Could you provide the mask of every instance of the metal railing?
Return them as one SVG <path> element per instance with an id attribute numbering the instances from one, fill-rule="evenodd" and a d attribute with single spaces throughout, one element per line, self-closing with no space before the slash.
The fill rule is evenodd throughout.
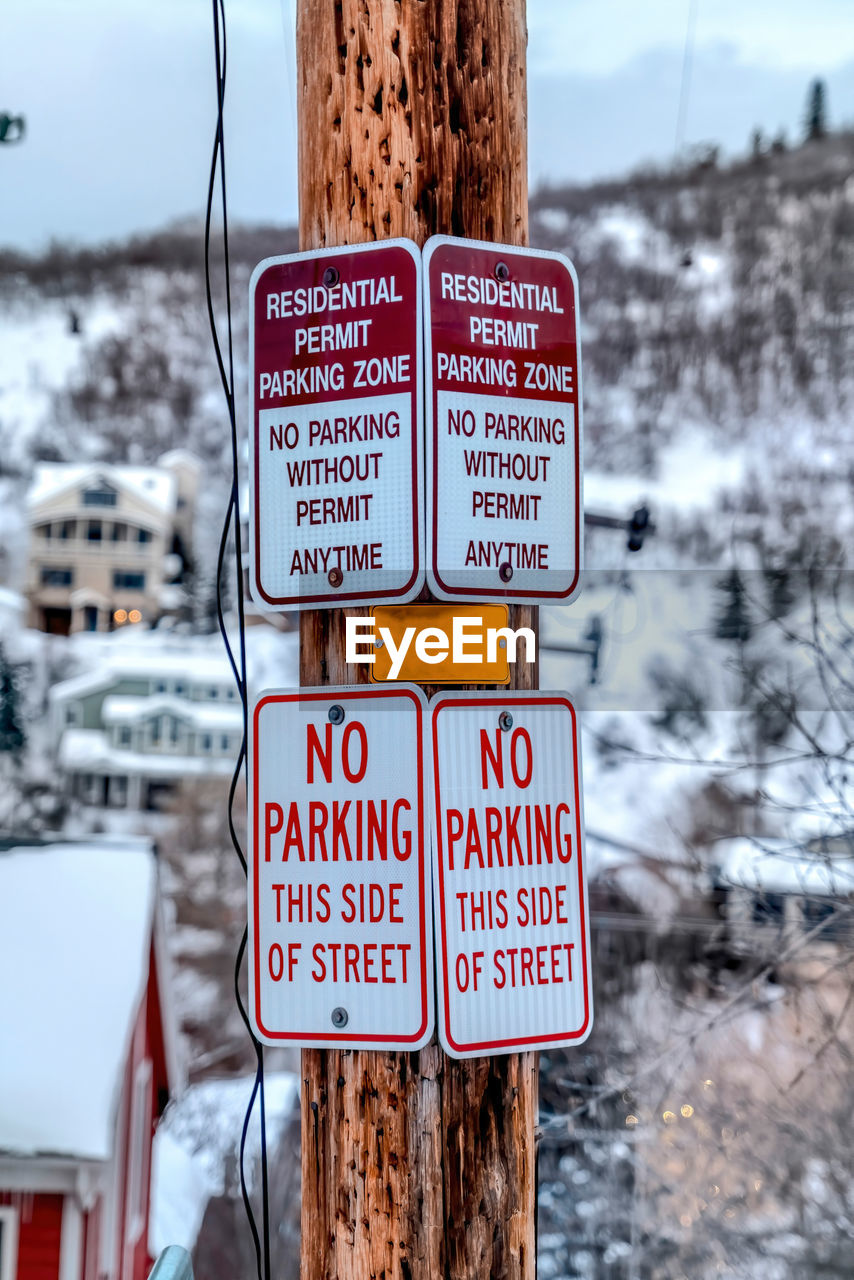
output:
<path id="1" fill-rule="evenodd" d="M 194 1280 L 191 1257 L 187 1251 L 178 1246 L 169 1246 L 161 1253 L 149 1275 L 149 1280 Z"/>

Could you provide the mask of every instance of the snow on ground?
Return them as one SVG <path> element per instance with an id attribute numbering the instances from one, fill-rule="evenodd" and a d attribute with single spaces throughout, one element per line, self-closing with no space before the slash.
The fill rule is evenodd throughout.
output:
<path id="1" fill-rule="evenodd" d="M 691 835 L 696 820 L 695 807 L 697 794 L 717 775 L 716 766 L 708 759 L 692 760 L 675 752 L 652 733 L 641 716 L 588 713 L 581 717 L 581 744 L 584 822 L 590 879 L 607 870 L 619 870 L 621 883 L 638 906 L 654 915 L 665 916 L 677 905 L 677 891 L 684 882 L 683 870 L 691 866 Z M 728 744 L 732 716 L 716 715 L 712 726 L 722 746 Z M 628 745 L 628 752 L 602 750 L 608 742 Z"/>
<path id="2" fill-rule="evenodd" d="M 0 982 L 0 1026 L 5 1030 L 0 1062 L 0 1150 L 23 1154 L 47 1152 L 108 1160 L 112 1150 L 113 1112 L 133 1021 L 147 980 L 156 874 L 154 858 L 147 842 L 98 842 L 94 837 L 89 845 L 58 845 L 0 851 L 0 973 L 26 975 L 26 982 Z"/>
<path id="3" fill-rule="evenodd" d="M 678 261 L 677 249 L 666 234 L 653 226 L 640 210 L 624 205 L 614 205 L 601 210 L 587 233 L 594 241 L 612 243 L 626 263 L 641 263 L 653 269 L 670 271 L 676 268 Z"/>
<path id="4" fill-rule="evenodd" d="M 751 454 L 746 444 L 721 448 L 708 426 L 695 423 L 685 425 L 677 436 L 658 451 L 655 478 L 639 480 L 637 474 L 625 474 L 584 469 L 584 507 L 625 518 L 643 501 L 652 508 L 654 519 L 667 509 L 682 512 L 713 508 L 721 490 L 741 485 Z"/>
<path id="5" fill-rule="evenodd" d="M 154 1256 L 171 1243 L 191 1248 L 195 1241 L 208 1199 L 232 1189 L 228 1183 L 230 1166 L 238 1159 L 241 1133 L 254 1082 L 254 1076 L 235 1079 L 206 1081 L 189 1087 L 181 1098 L 170 1104 L 155 1134 L 152 1161 L 152 1205 L 149 1244 Z M 265 1109 L 268 1147 L 273 1150 L 283 1127 L 299 1099 L 299 1078 L 291 1072 L 275 1072 L 265 1075 Z M 249 1189 L 254 1185 L 253 1157 L 260 1151 L 259 1103 L 256 1098 L 246 1142 L 246 1172 Z"/>
<path id="6" fill-rule="evenodd" d="M 4 639 L 9 635 L 18 634 L 23 628 L 23 621 L 26 615 L 26 599 L 19 593 L 4 587 L 0 591 L 0 639 Z"/>
<path id="7" fill-rule="evenodd" d="M 698 315 L 707 320 L 724 315 L 732 308 L 734 295 L 731 280 L 729 256 L 720 251 L 719 247 L 693 248 L 690 263 L 681 268 L 681 281 L 683 285 L 693 290 L 695 294 Z"/>
<path id="8" fill-rule="evenodd" d="M 7 596 L 17 595 L 24 587 L 25 583 L 29 535 L 23 507 L 24 494 L 22 485 L 16 480 L 2 479 L 0 483 L 0 578 L 7 589 Z M 2 448 L 2 418 L 0 418 L 0 448 Z"/>
<path id="9" fill-rule="evenodd" d="M 554 234 L 567 234 L 569 225 L 569 218 L 566 210 L 559 208 L 550 208 L 546 207 L 538 210 L 535 215 L 536 219 L 545 229 Z"/>
<path id="10" fill-rule="evenodd" d="M 166 1132 L 186 1150 L 198 1156 L 212 1194 L 223 1194 L 227 1189 L 227 1165 L 230 1157 L 237 1154 L 245 1116 L 254 1084 L 254 1076 L 245 1076 L 235 1079 L 209 1080 L 190 1086 L 181 1098 L 170 1104 L 157 1133 Z M 299 1078 L 294 1072 L 267 1072 L 265 1079 L 265 1107 L 268 1143 L 274 1144 L 285 1122 L 298 1102 Z M 260 1150 L 259 1104 L 256 1099 L 246 1141 L 247 1160 L 251 1162 L 253 1153 Z M 247 1179 L 251 1188 L 253 1183 L 247 1166 Z"/>
<path id="11" fill-rule="evenodd" d="M 0 427 L 6 450 L 4 465 L 6 469 L 25 468 L 27 447 L 44 419 L 51 412 L 54 393 L 67 385 L 80 364 L 88 346 L 121 327 L 123 317 L 114 302 L 106 297 L 87 300 L 84 334 L 72 335 L 69 316 L 74 300 L 59 300 L 37 296 L 29 300 L 5 301 L 0 319 Z"/>
<path id="12" fill-rule="evenodd" d="M 149 1253 L 156 1258 L 167 1246 L 176 1245 L 191 1251 L 196 1241 L 207 1203 L 212 1193 L 201 1160 L 189 1152 L 161 1125 L 154 1137 L 152 1164 L 151 1213 L 149 1228 Z"/>

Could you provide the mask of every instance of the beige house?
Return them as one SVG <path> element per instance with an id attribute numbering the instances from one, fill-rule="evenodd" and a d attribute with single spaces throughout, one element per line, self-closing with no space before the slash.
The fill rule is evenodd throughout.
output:
<path id="1" fill-rule="evenodd" d="M 168 610 L 163 588 L 178 575 L 192 548 L 192 531 L 200 469 L 199 461 L 187 451 L 175 450 L 163 456 L 155 468 L 98 464 L 39 464 L 27 500 L 30 541 L 27 588 L 30 627 L 61 635 L 82 630 L 106 631 L 129 620 L 152 622 Z"/>

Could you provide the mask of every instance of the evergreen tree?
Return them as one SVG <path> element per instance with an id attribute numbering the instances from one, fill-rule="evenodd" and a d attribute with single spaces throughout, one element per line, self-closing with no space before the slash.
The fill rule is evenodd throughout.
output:
<path id="1" fill-rule="evenodd" d="M 722 606 L 715 627 L 715 634 L 718 639 L 730 640 L 745 643 L 751 636 L 751 626 L 743 581 L 737 569 L 733 568 L 727 576 L 717 585 L 723 596 Z"/>
<path id="2" fill-rule="evenodd" d="M 819 140 L 825 137 L 827 133 L 826 106 L 826 90 L 824 82 L 817 78 L 811 84 L 808 93 L 805 120 L 805 133 L 807 141 Z"/>
<path id="3" fill-rule="evenodd" d="M 24 747 L 25 736 L 20 723 L 20 714 L 19 697 L 14 672 L 7 659 L 2 647 L 0 645 L 0 752 L 18 752 Z"/>

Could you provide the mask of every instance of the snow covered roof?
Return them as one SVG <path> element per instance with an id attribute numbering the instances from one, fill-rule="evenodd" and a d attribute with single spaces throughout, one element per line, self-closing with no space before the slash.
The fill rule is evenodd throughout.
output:
<path id="1" fill-rule="evenodd" d="M 854 859 L 847 857 L 833 857 L 811 855 L 801 847 L 785 839 L 757 838 L 741 838 L 724 842 L 719 847 L 720 876 L 723 883 L 756 891 L 841 898 L 854 893 Z"/>
<path id="2" fill-rule="evenodd" d="M 31 509 L 62 494 L 69 489 L 104 482 L 141 500 L 158 512 L 171 513 L 175 510 L 177 491 L 176 479 L 172 472 L 162 467 L 147 467 L 104 464 L 70 464 L 53 463 L 38 465 L 35 469 L 33 483 L 27 496 L 27 505 Z"/>
<path id="3" fill-rule="evenodd" d="M 151 648 L 144 652 L 110 653 L 106 664 L 58 683 L 51 688 L 50 696 L 52 701 L 62 701 L 101 690 L 122 679 L 181 679 L 193 686 L 208 684 L 223 688 L 233 686 L 233 676 L 225 654 L 200 653 L 189 646 L 183 650 L 159 649 Z"/>
<path id="4" fill-rule="evenodd" d="M 105 698 L 102 709 L 102 717 L 105 724 L 125 724 L 137 722 L 159 714 L 169 714 L 200 729 L 211 731 L 221 730 L 230 731 L 242 729 L 243 721 L 242 706 L 238 703 L 226 703 L 213 701 L 199 702 L 164 694 L 156 694 L 148 696 L 110 695 Z"/>
<path id="5" fill-rule="evenodd" d="M 182 779 L 186 777 L 206 777 L 217 774 L 228 775 L 234 770 L 234 760 L 229 756 L 191 756 L 166 753 L 145 753 L 114 747 L 103 731 L 69 728 L 62 735 L 58 756 L 60 768 L 73 771 L 101 771 L 116 775 L 143 775 L 149 778 L 170 779 Z"/>
<path id="6" fill-rule="evenodd" d="M 111 633 L 79 632 L 69 639 L 69 648 L 75 662 L 90 669 L 57 684 L 50 691 L 51 702 L 61 702 L 107 688 L 120 678 L 180 680 L 195 688 L 215 685 L 220 689 L 234 689 L 233 674 L 219 636 L 193 637 L 162 633 L 158 630 L 134 631 L 124 628 Z M 267 688 L 296 686 L 299 682 L 299 632 L 283 633 L 267 625 L 247 628 L 246 643 L 251 692 Z"/>
<path id="7" fill-rule="evenodd" d="M 134 1020 L 147 982 L 156 897 L 156 864 L 148 841 L 111 840 L 14 848 L 0 853 L 0 1026 L 3 1030 L 3 1051 L 0 1055 L 0 1151 L 22 1155 L 47 1154 L 104 1160 L 111 1155 L 114 1114 Z"/>

